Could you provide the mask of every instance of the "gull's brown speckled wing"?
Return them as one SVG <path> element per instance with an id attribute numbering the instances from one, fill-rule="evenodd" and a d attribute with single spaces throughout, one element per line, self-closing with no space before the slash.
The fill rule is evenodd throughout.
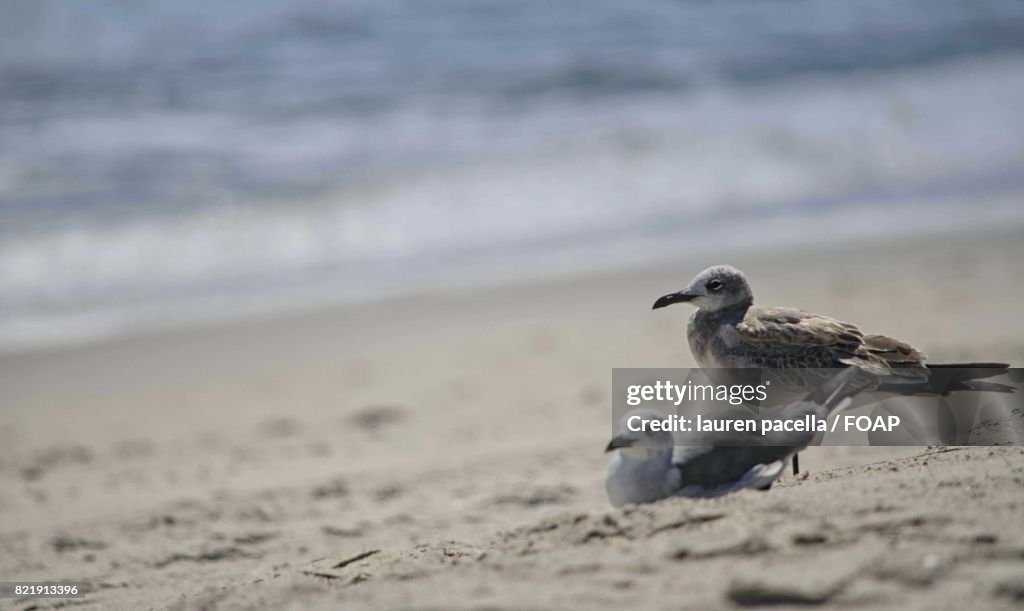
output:
<path id="1" fill-rule="evenodd" d="M 904 342 L 880 335 L 864 335 L 856 325 L 794 308 L 773 308 L 754 306 L 749 308 L 743 320 L 736 325 L 736 329 L 742 339 L 761 348 L 783 353 L 790 351 L 809 360 L 807 364 L 794 364 L 800 366 L 832 367 L 845 365 L 854 366 L 880 375 L 911 373 L 906 371 L 897 372 L 892 369 L 923 369 L 926 356 Z"/>

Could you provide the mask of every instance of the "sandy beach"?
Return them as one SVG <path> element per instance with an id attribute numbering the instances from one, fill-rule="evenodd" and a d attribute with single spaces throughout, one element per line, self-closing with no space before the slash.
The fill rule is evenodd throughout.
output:
<path id="1" fill-rule="evenodd" d="M 802 459 L 809 476 L 786 476 L 768 492 L 744 492 L 715 500 L 676 500 L 612 510 L 603 491 L 612 367 L 694 367 L 684 336 L 687 308 L 650 311 L 650 304 L 711 263 L 730 263 L 746 271 L 760 303 L 800 306 L 906 340 L 938 362 L 975 359 L 1023 364 L 1024 227 L 997 230 L 788 251 L 689 254 L 657 266 L 507 286 L 433 293 L 265 320 L 169 331 L 92 345 L 0 357 L 0 569 L 4 581 L 72 579 L 93 586 L 84 600 L 3 601 L 12 608 L 92 608 L 695 609 L 762 605 L 900 609 L 1016 608 L 1024 599 L 1024 454 L 1021 448 L 813 448 Z"/>

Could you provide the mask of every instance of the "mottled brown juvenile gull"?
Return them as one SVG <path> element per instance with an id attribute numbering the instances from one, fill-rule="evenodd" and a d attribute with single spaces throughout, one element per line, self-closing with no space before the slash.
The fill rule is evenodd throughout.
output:
<path id="1" fill-rule="evenodd" d="M 1001 363 L 971 363 L 927 364 L 925 354 L 906 343 L 888 336 L 865 334 L 856 325 L 791 307 L 767 307 L 754 304 L 753 294 L 745 275 L 735 267 L 719 265 L 701 271 L 684 290 L 659 297 L 652 307 L 657 309 L 676 303 L 689 303 L 698 309 L 689 320 L 687 333 L 691 351 L 701 368 L 767 368 L 771 369 L 856 367 L 879 377 L 881 382 L 891 385 L 895 382 L 907 388 L 899 394 L 912 393 L 944 394 L 957 390 L 1006 390 L 998 385 L 975 384 L 971 382 L 1005 373 L 1009 365 Z"/>
<path id="2" fill-rule="evenodd" d="M 854 367 L 878 377 L 878 385 L 870 389 L 902 395 L 946 395 L 952 391 L 969 390 L 1011 392 L 1014 388 L 1000 384 L 978 381 L 1006 373 L 1008 364 L 987 362 L 936 364 L 926 364 L 926 355 L 905 342 L 882 335 L 864 334 L 856 325 L 791 307 L 767 307 L 754 304 L 753 293 L 745 276 L 739 269 L 726 265 L 717 265 L 704 270 L 693 279 L 685 289 L 657 298 L 653 310 L 677 303 L 689 303 L 697 308 L 689 320 L 687 335 L 691 351 L 701 368 L 760 368 L 780 370 L 813 369 L 795 383 L 806 389 L 820 383 L 826 369 Z M 799 470 L 795 453 L 792 460 L 794 475 Z"/>

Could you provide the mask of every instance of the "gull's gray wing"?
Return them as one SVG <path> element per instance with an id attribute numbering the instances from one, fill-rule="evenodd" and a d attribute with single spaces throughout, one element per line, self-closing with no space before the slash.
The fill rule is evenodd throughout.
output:
<path id="1" fill-rule="evenodd" d="M 797 449 L 792 447 L 756 446 L 701 446 L 697 447 L 676 447 L 673 457 L 673 478 L 678 478 L 673 485 L 676 495 L 698 497 L 717 496 L 748 487 L 762 488 L 767 486 L 781 474 L 786 461 Z"/>
<path id="2" fill-rule="evenodd" d="M 674 447 L 668 486 L 674 495 L 693 497 L 715 497 L 745 488 L 765 488 L 783 473 L 785 460 L 795 452 L 795 447 L 766 446 L 759 431 L 731 431 L 721 431 L 688 433 L 685 438 L 691 445 Z M 758 420 L 761 416 L 748 408 L 739 406 L 729 406 L 705 418 L 719 421 Z"/>
<path id="3" fill-rule="evenodd" d="M 770 431 L 765 435 L 755 432 L 716 432 L 690 437 L 702 444 L 694 446 L 678 446 L 674 449 L 672 469 L 668 486 L 679 496 L 702 497 L 718 496 L 746 488 L 765 488 L 781 475 L 788 458 L 811 443 L 816 435 L 816 431 Z M 744 407 L 727 408 L 715 416 L 720 420 L 752 419 L 758 422 L 760 418 L 801 421 L 807 416 L 825 419 L 848 405 L 852 397 L 877 384 L 877 378 L 854 366 L 841 371 L 809 394 L 805 400 L 755 413 Z"/>

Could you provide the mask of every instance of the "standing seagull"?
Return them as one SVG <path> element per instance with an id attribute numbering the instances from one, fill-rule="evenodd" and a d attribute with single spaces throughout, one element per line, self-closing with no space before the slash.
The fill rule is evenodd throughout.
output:
<path id="1" fill-rule="evenodd" d="M 811 431 L 772 432 L 763 436 L 757 432 L 716 432 L 700 436 L 692 432 L 687 440 L 699 440 L 701 445 L 676 446 L 676 440 L 670 432 L 639 427 L 639 421 L 663 420 L 663 415 L 649 410 L 639 409 L 626 413 L 605 451 L 615 452 L 608 467 L 606 491 L 613 506 L 631 503 L 648 503 L 672 496 L 707 498 L 719 496 L 747 488 L 767 490 L 782 473 L 788 460 L 812 441 L 816 433 Z M 875 383 L 875 378 L 855 368 L 847 368 L 829 379 L 802 401 L 756 414 L 741 408 L 719 414 L 724 419 L 766 418 L 799 421 L 810 415 L 823 420 L 851 403 L 847 399 Z"/>
<path id="2" fill-rule="evenodd" d="M 899 394 L 944 394 L 957 390 L 1006 390 L 1006 386 L 978 384 L 970 382 L 1003 374 L 1009 366 L 1001 363 L 926 364 L 926 355 L 904 342 L 881 335 L 865 335 L 856 325 L 791 307 L 768 307 L 755 305 L 749 283 L 742 271 L 727 265 L 709 267 L 697 275 L 685 289 L 661 297 L 653 304 L 653 310 L 686 301 L 698 309 L 690 318 L 687 331 L 691 351 L 701 368 L 768 368 L 772 369 L 856 367 L 879 377 L 882 382 L 898 383 L 903 387 Z"/>
<path id="3" fill-rule="evenodd" d="M 821 369 L 853 367 L 877 376 L 878 384 L 874 389 L 904 395 L 946 395 L 951 391 L 968 390 L 1012 392 L 1013 388 L 1005 385 L 975 381 L 1004 374 L 1010 365 L 1002 363 L 972 363 L 926 364 L 926 355 L 904 342 L 882 335 L 865 335 L 856 325 L 791 307 L 768 307 L 755 305 L 751 288 L 744 274 L 733 266 L 719 265 L 706 269 L 697 275 L 685 289 L 657 298 L 653 310 L 677 303 L 690 303 L 698 309 L 689 320 L 687 335 L 691 351 L 701 368 L 756 368 L 779 369 L 814 368 L 820 371 L 808 372 L 802 383 L 805 388 L 820 381 Z M 799 471 L 798 457 L 794 454 L 792 463 L 794 475 Z"/>

